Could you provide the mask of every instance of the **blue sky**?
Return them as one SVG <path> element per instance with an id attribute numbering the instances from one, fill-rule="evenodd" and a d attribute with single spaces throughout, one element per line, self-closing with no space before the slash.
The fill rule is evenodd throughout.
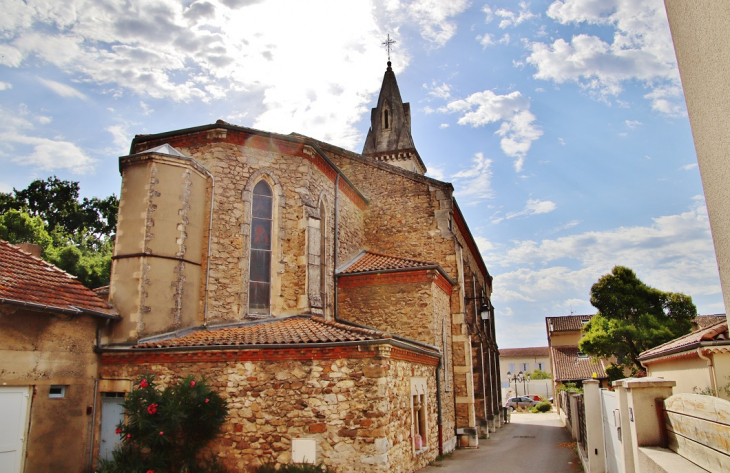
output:
<path id="1" fill-rule="evenodd" d="M 391 56 L 403 99 L 411 103 L 414 142 L 433 177 L 454 183 L 457 197 L 494 280 L 499 345 L 503 348 L 546 345 L 544 317 L 596 312 L 589 302 L 590 285 L 617 264 L 630 266 L 648 285 L 691 295 L 702 314 L 724 313 L 715 257 L 693 143 L 662 0 L 452 1 L 426 0 L 317 1 L 275 0 L 66 0 L 4 0 L 0 24 L 0 191 L 24 188 L 33 179 L 53 176 L 80 181 L 84 196 L 119 194 L 118 156 L 127 154 L 133 136 L 213 123 L 217 119 L 274 132 L 303 134 L 360 152 L 388 58 L 381 44 L 388 33 L 396 41 Z"/>

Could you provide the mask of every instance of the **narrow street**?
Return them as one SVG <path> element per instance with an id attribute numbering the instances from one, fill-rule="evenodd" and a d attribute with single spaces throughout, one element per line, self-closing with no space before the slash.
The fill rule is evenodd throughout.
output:
<path id="1" fill-rule="evenodd" d="M 581 471 L 580 462 L 574 450 L 574 444 L 568 432 L 563 426 L 557 414 L 553 412 L 545 414 L 512 414 L 510 423 L 505 425 L 487 439 L 480 440 L 479 448 L 458 450 L 445 459 L 421 470 L 417 473 L 481 473 L 485 472 L 514 473 L 557 473 Z"/>

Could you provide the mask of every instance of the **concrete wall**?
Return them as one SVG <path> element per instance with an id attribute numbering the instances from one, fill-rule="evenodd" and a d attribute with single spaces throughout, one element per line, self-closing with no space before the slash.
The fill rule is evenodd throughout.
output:
<path id="1" fill-rule="evenodd" d="M 705 195 L 724 297 L 725 308 L 730 307 L 730 185 L 730 159 L 727 138 L 730 134 L 730 95 L 726 86 L 730 81 L 730 31 L 727 27 L 727 19 L 730 15 L 730 3 L 722 0 L 665 0 L 666 8 L 680 72 Z"/>
<path id="2" fill-rule="evenodd" d="M 710 371 L 706 361 L 696 357 L 695 358 L 676 360 L 669 360 L 665 362 L 654 363 L 647 365 L 647 375 L 653 377 L 662 378 L 675 381 L 676 385 L 674 389 L 674 393 L 691 393 L 710 389 L 711 384 L 710 377 Z"/>
<path id="3" fill-rule="evenodd" d="M 30 425 L 27 438 L 25 472 L 87 472 L 90 459 L 92 423 L 91 410 L 94 403 L 94 388 L 99 358 L 94 352 L 94 345 L 97 320 L 83 315 L 71 316 L 37 312 L 15 311 L 4 306 L 0 311 L 0 383 L 5 386 L 31 386 L 33 394 L 30 403 Z M 67 385 L 65 398 L 57 399 L 48 397 L 51 385 Z"/>

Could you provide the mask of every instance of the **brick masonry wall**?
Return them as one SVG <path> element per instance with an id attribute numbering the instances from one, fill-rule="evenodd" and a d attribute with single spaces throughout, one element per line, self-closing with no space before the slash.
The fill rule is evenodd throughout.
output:
<path id="1" fill-rule="evenodd" d="M 230 412 L 221 437 L 212 447 L 227 468 L 237 472 L 270 459 L 283 464 L 290 460 L 292 438 L 313 438 L 317 440 L 317 460 L 337 469 L 338 473 L 357 472 L 411 472 L 428 464 L 437 454 L 437 432 L 434 358 L 427 358 L 428 364 L 405 360 L 410 352 L 382 345 L 377 351 L 359 350 L 355 346 L 332 350 L 306 349 L 297 355 L 296 350 L 265 350 L 211 352 L 210 361 L 198 361 L 202 352 L 157 354 L 104 354 L 102 360 L 102 378 L 134 378 L 145 373 L 155 373 L 162 387 L 187 375 L 206 376 L 211 384 L 227 400 Z M 410 377 L 428 377 L 428 442 L 433 448 L 414 456 L 411 436 Z"/>

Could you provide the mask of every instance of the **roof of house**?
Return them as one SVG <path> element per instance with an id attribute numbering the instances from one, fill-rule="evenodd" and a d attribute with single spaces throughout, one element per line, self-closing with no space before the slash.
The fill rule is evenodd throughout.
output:
<path id="1" fill-rule="evenodd" d="M 728 340 L 728 324 L 726 320 L 723 320 L 704 328 L 677 338 L 641 353 L 639 357 L 640 362 L 675 353 L 689 350 L 693 350 L 701 346 L 703 342 L 717 341 L 724 340 L 730 345 L 730 340 Z"/>
<path id="2" fill-rule="evenodd" d="M 117 317 L 115 310 L 90 289 L 81 284 L 75 277 L 5 241 L 0 240 L 0 303 L 18 305 L 35 310 L 71 313 L 87 313 L 100 316 Z"/>
<path id="3" fill-rule="evenodd" d="M 727 316 L 724 314 L 716 314 L 714 315 L 699 315 L 695 317 L 692 322 L 697 324 L 700 329 L 705 328 L 718 322 L 725 321 Z"/>
<path id="4" fill-rule="evenodd" d="M 338 274 L 354 274 L 367 272 L 424 268 L 437 266 L 436 263 L 428 262 L 412 259 L 393 256 L 368 251 L 364 251 L 357 256 L 338 270 Z"/>
<path id="5" fill-rule="evenodd" d="M 325 320 L 319 317 L 300 316 L 282 317 L 218 328 L 211 327 L 173 338 L 161 339 L 138 344 L 132 348 L 160 348 L 183 347 L 225 346 L 260 345 L 319 344 L 324 343 L 351 342 L 392 339 L 392 335 L 376 330 L 363 328 Z"/>
<path id="6" fill-rule="evenodd" d="M 571 331 L 582 330 L 585 321 L 589 321 L 594 315 L 569 315 L 571 316 L 546 317 L 549 332 Z"/>
<path id="7" fill-rule="evenodd" d="M 549 347 L 537 347 L 517 348 L 499 349 L 499 353 L 501 358 L 512 357 L 549 357 Z"/>
<path id="8" fill-rule="evenodd" d="M 591 357 L 583 356 L 579 356 L 579 349 L 575 346 L 560 346 L 551 348 L 554 367 L 554 379 L 560 381 L 568 381 L 590 379 L 596 374 L 596 379 L 602 379 L 607 377 L 603 360 L 594 361 Z"/>

